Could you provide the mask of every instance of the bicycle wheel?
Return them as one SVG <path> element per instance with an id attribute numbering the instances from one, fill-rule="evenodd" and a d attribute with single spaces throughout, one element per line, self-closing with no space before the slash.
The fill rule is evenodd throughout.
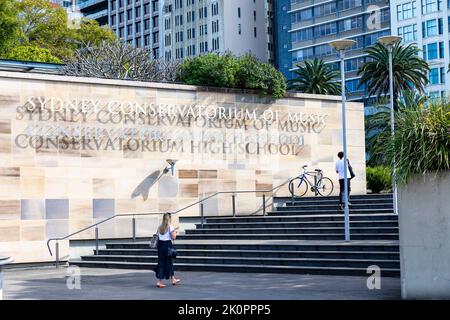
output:
<path id="1" fill-rule="evenodd" d="M 292 180 L 291 180 L 289 184 L 289 190 L 292 196 L 295 196 L 300 197 L 306 194 L 308 187 L 306 181 L 305 181 L 300 178 L 296 178 Z"/>
<path id="2" fill-rule="evenodd" d="M 332 193 L 333 189 L 333 184 L 332 180 L 326 177 L 325 177 L 318 181 L 317 185 L 317 189 L 318 193 L 322 196 L 328 196 Z"/>

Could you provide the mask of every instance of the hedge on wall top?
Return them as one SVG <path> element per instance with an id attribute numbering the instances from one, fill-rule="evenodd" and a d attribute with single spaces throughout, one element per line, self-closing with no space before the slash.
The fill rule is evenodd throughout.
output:
<path id="1" fill-rule="evenodd" d="M 286 84 L 284 76 L 270 64 L 259 61 L 256 57 L 249 53 L 239 57 L 237 57 L 228 52 L 224 54 L 210 53 L 187 59 L 181 64 L 177 80 L 191 85 L 196 85 L 235 88 L 258 90 L 262 95 L 270 95 L 275 99 L 283 97 L 286 91 Z"/>

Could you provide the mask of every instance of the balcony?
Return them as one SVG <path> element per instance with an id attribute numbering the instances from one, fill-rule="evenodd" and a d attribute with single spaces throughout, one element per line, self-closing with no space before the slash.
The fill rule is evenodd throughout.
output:
<path id="1" fill-rule="evenodd" d="M 103 5 L 107 8 L 108 6 L 108 0 L 86 0 L 88 1 L 81 2 L 81 1 L 77 3 L 77 4 L 80 9 L 80 10 L 84 11 L 87 9 L 91 9 L 91 7 Z"/>
<path id="2" fill-rule="evenodd" d="M 96 20 L 107 17 L 108 15 L 108 10 L 106 9 L 92 14 L 86 15 L 86 18 Z"/>

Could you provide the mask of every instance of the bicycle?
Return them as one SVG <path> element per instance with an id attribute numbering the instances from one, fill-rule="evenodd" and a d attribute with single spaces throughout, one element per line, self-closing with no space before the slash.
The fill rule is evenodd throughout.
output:
<path id="1" fill-rule="evenodd" d="M 302 166 L 303 173 L 297 177 L 292 179 L 289 183 L 289 190 L 293 198 L 295 196 L 299 197 L 304 196 L 307 192 L 309 188 L 316 196 L 319 194 L 322 196 L 327 196 L 331 194 L 333 190 L 333 183 L 331 179 L 323 176 L 323 171 L 320 169 L 315 169 L 314 173 L 313 171 L 308 172 L 306 171 L 307 165 Z M 308 176 L 314 177 L 314 185 L 308 178 Z M 299 184 L 295 187 L 297 183 L 297 179 Z"/>

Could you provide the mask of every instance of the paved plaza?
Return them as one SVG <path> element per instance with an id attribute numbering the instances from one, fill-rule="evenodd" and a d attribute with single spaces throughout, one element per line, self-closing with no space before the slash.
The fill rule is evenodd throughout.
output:
<path id="1" fill-rule="evenodd" d="M 161 289 L 155 288 L 155 279 L 153 271 L 81 268 L 80 289 L 67 289 L 68 275 L 67 268 L 42 267 L 25 269 L 6 269 L 4 275 L 4 299 L 42 299 L 46 300 L 61 299 L 121 299 L 176 300 L 180 299 L 193 300 L 213 300 L 218 299 L 241 300 L 275 300 L 358 299 L 400 299 L 400 278 L 381 278 L 381 290 L 369 290 L 366 285 L 367 277 L 277 274 L 231 273 L 196 272 L 180 272 L 175 274 L 182 279 L 182 284 L 175 287 L 171 286 Z"/>

